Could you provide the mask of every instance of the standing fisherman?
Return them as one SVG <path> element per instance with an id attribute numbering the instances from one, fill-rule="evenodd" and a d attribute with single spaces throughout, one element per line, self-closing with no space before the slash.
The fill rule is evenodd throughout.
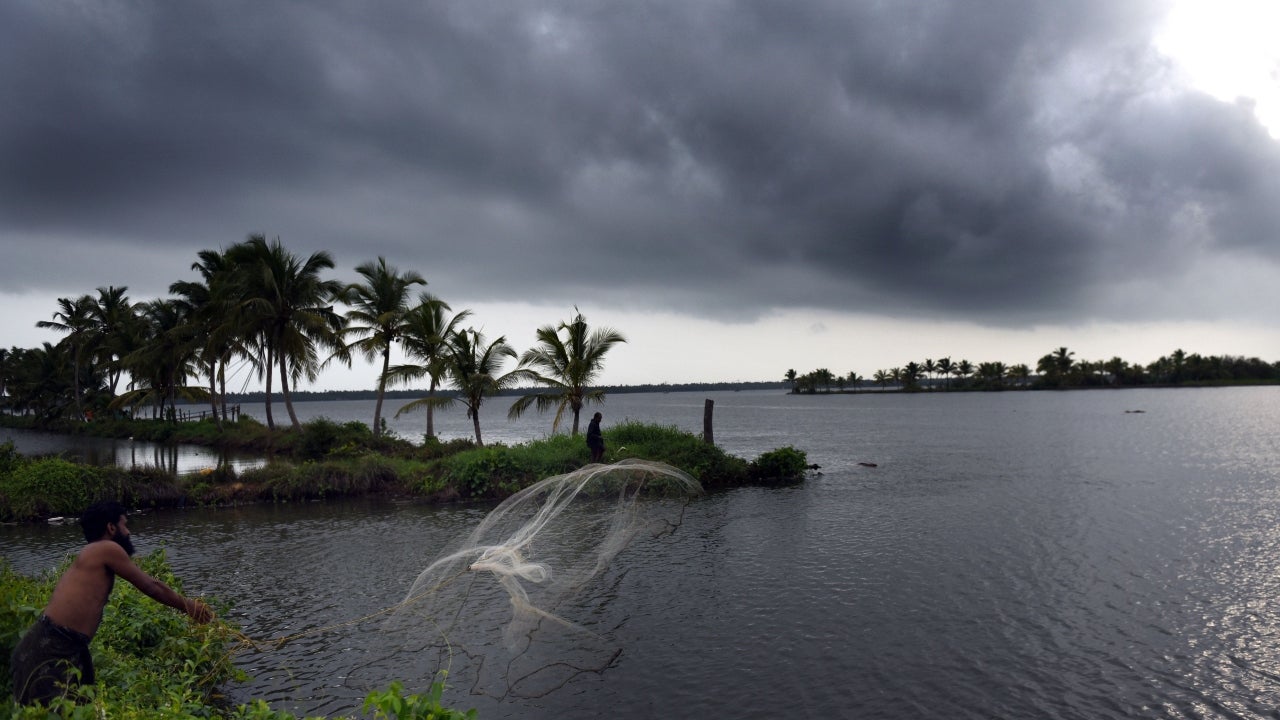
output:
<path id="1" fill-rule="evenodd" d="M 590 462 L 594 463 L 601 462 L 605 449 L 600 423 L 602 419 L 602 413 L 596 412 L 589 424 L 586 435 L 586 443 L 591 453 L 591 458 Z"/>
<path id="2" fill-rule="evenodd" d="M 14 650 L 11 663 L 13 678 L 14 698 L 21 704 L 46 703 L 77 683 L 92 684 L 95 678 L 89 645 L 100 624 L 117 576 L 122 577 L 152 599 L 184 612 L 197 622 L 203 623 L 213 619 L 213 611 L 201 600 L 185 598 L 164 583 L 148 575 L 130 559 L 134 551 L 123 506 L 116 502 L 100 502 L 88 508 L 80 519 L 87 544 L 59 580 L 41 617 L 27 632 Z"/>

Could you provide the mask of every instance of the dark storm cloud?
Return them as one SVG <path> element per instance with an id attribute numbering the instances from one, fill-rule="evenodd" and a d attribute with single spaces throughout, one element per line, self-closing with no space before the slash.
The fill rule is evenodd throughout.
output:
<path id="1" fill-rule="evenodd" d="M 943 315 L 1009 323 L 1077 318 L 1114 281 L 1179 277 L 1200 253 L 1240 253 L 1278 262 L 1280 150 L 1245 109 L 1173 87 L 1149 46 L 1160 3 L 988 1 L 983 2 L 275 3 L 5 3 L 0 15 L 0 237 L 5 244 L 34 243 L 51 258 L 83 257 L 85 243 L 118 243 L 110 255 L 137 267 L 154 258 L 146 270 L 167 282 L 182 276 L 198 248 L 231 244 L 252 231 L 278 235 L 298 251 L 330 249 L 344 270 L 377 253 L 473 300 L 616 301 L 740 318 L 788 305 Z M 29 269 L 9 262 L 0 271 L 6 286 L 33 283 Z M 65 271 L 93 288 L 104 259 Z"/>

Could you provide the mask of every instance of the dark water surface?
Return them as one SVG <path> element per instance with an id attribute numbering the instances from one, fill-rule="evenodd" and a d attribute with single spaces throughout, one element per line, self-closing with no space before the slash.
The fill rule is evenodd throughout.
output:
<path id="1" fill-rule="evenodd" d="M 727 491 L 692 501 L 675 533 L 637 539 L 582 596 L 581 608 L 620 654 L 602 672 L 582 672 L 541 697 L 473 695 L 465 684 L 450 688 L 452 705 L 479 708 L 481 718 L 817 717 L 821 718 L 1275 718 L 1280 705 L 1280 388 L 795 397 L 771 393 L 716 393 L 717 440 L 742 457 L 789 443 L 805 450 L 824 472 L 795 488 Z M 188 592 L 216 595 L 235 604 L 230 614 L 254 638 L 282 637 L 339 624 L 396 604 L 440 550 L 472 530 L 488 509 L 362 501 L 157 513 L 131 521 L 141 552 L 164 544 Z M 421 640 L 431 629 L 382 618 L 304 636 L 280 648 L 237 656 L 256 679 L 234 697 L 267 697 L 276 708 L 313 713 L 354 713 L 365 693 L 398 678 L 420 691 L 439 665 Z M 75 527 L 0 526 L 2 554 L 23 572 L 47 568 L 80 545 Z M 702 394 L 611 396 L 605 424 L 630 416 L 700 430 Z M 501 595 L 466 619 L 468 631 L 497 633 L 509 610 Z M 455 650 L 450 678 L 465 677 L 469 657 Z"/>

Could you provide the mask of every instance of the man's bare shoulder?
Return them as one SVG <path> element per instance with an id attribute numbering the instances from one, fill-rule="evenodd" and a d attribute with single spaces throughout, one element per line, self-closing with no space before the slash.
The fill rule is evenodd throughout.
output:
<path id="1" fill-rule="evenodd" d="M 76 563 L 88 569 L 94 566 L 105 566 L 109 568 L 115 568 L 122 562 L 131 562 L 129 556 L 119 544 L 110 540 L 100 540 L 88 544 L 78 553 Z"/>
<path id="2" fill-rule="evenodd" d="M 82 557 L 93 557 L 102 556 L 116 552 L 124 553 L 124 549 L 117 543 L 108 539 L 104 539 L 88 543 L 81 550 L 79 554 Z"/>

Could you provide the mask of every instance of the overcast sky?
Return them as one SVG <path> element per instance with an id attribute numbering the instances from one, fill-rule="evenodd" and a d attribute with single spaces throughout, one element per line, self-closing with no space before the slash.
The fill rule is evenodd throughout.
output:
<path id="1" fill-rule="evenodd" d="M 1280 122 L 1265 124 L 1280 87 L 1280 54 L 1250 56 L 1261 81 L 1241 99 L 1216 92 L 1194 73 L 1194 46 L 1214 57 L 1246 44 L 1237 33 L 1208 37 L 1209 20 L 1174 29 L 1169 2 L 1099 0 L 518 2 L 75 2 L 7 0 L 0 9 L 0 345 L 28 347 L 60 336 L 33 327 L 55 310 L 55 299 L 124 284 L 135 301 L 161 296 L 171 281 L 191 278 L 196 253 L 263 232 L 299 254 L 330 250 L 343 280 L 376 255 L 427 278 L 431 292 L 476 312 L 475 324 L 525 350 L 538 326 L 569 318 L 574 307 L 629 336 L 606 368 L 605 383 L 780 379 L 787 369 L 872 372 L 926 357 L 1030 363 L 1062 344 L 1084 359 L 1123 358 L 1144 364 L 1181 346 L 1191 353 L 1280 356 Z M 374 371 L 360 365 L 324 375 L 319 387 L 370 387 Z M 1250 4 L 1224 2 L 1217 16 L 1245 12 Z"/>

